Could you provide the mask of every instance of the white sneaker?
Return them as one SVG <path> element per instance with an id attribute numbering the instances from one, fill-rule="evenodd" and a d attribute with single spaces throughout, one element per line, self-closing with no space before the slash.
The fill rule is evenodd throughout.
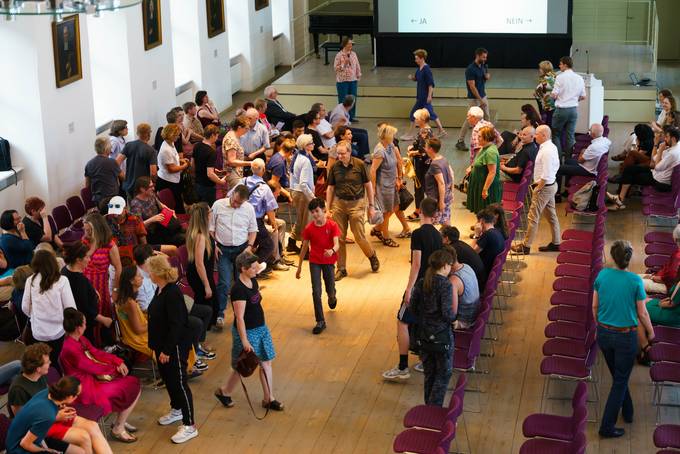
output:
<path id="1" fill-rule="evenodd" d="M 422 362 L 419 362 L 412 368 L 416 371 L 422 373 L 424 373 L 423 363 Z"/>
<path id="2" fill-rule="evenodd" d="M 397 367 L 392 369 L 385 371 L 382 375 L 385 380 L 396 381 L 401 380 L 405 380 L 410 378 L 410 373 L 408 367 L 402 370 Z"/>
<path id="3" fill-rule="evenodd" d="M 225 324 L 224 322 L 224 318 L 222 317 L 218 317 L 216 321 L 216 327 L 220 329 L 223 329 Z"/>
<path id="4" fill-rule="evenodd" d="M 169 413 L 160 417 L 158 420 L 158 424 L 163 426 L 172 424 L 173 423 L 182 420 L 182 411 L 179 409 L 171 409 Z"/>
<path id="5" fill-rule="evenodd" d="M 178 444 L 183 443 L 189 440 L 198 436 L 198 431 L 195 426 L 189 426 L 181 425 L 175 435 L 172 436 L 171 439 L 172 442 Z"/>

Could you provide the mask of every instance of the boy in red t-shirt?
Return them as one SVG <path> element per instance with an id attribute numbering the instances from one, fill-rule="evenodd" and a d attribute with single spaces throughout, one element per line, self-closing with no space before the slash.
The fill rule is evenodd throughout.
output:
<path id="1" fill-rule="evenodd" d="M 304 229 L 302 233 L 303 242 L 297 271 L 296 278 L 300 280 L 303 260 L 309 249 L 309 260 L 316 325 L 312 330 L 313 334 L 320 334 L 326 327 L 323 311 L 321 295 L 321 280 L 322 274 L 328 298 L 329 309 L 335 309 L 337 302 L 335 289 L 334 266 L 337 260 L 337 252 L 339 248 L 339 238 L 341 234 L 339 227 L 333 220 L 327 218 L 325 202 L 322 198 L 313 198 L 308 205 L 312 221 Z"/>

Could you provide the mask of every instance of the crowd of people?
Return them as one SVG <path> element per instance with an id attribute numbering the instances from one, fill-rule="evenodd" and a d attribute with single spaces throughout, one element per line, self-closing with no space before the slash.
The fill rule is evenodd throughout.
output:
<path id="1" fill-rule="evenodd" d="M 116 413 L 111 436 L 122 443 L 135 443 L 137 429 L 127 422 L 142 394 L 139 380 L 129 373 L 133 363 L 124 351 L 152 360 L 170 397 L 170 411 L 157 420 L 162 426 L 182 421 L 172 441 L 179 444 L 198 436 L 189 380 L 202 374 L 217 354 L 206 342 L 208 331 L 223 331 L 230 301 L 233 312 L 231 364 L 234 371 L 214 395 L 225 408 L 235 405 L 232 396 L 239 379 L 236 367 L 242 352 L 254 352 L 260 360 L 264 408 L 281 412 L 285 405 L 274 397 L 273 375 L 274 343 L 266 322 L 259 282 L 297 266 L 295 277 L 300 280 L 307 259 L 315 321 L 312 333 L 319 336 L 325 329 L 323 287 L 330 311 L 338 306 L 337 282 L 348 276 L 347 245 L 357 243 L 374 273 L 382 266 L 371 236 L 390 249 L 401 246 L 397 239 L 410 238 L 410 270 L 397 315 L 398 364 L 382 374 L 385 380 L 402 381 L 410 377 L 408 354 L 425 338 L 453 347 L 453 329 L 473 328 L 487 277 L 496 256 L 502 252 L 509 237 L 502 200 L 504 182 L 519 183 L 530 163 L 533 167 L 527 234 L 511 248 L 513 253 L 530 255 L 542 214 L 549 220 L 553 240 L 538 251 L 559 251 L 561 236 L 556 207 L 571 176 L 595 176 L 599 161 L 612 146 L 601 123 L 590 126 L 591 143 L 573 156 L 578 103 L 586 96 L 582 78 L 573 72 L 571 57 L 560 58 L 560 73 L 556 75 L 549 61 L 541 62 L 536 106 L 522 105 L 518 130 L 499 132 L 489 117 L 487 50 L 479 48 L 465 74 L 470 107 L 455 148 L 469 153 L 469 165 L 457 185 L 440 137 L 447 135 L 433 108 L 434 80 L 424 49 L 415 50 L 417 98 L 410 115 L 412 129 L 399 139 L 395 126 L 385 122 L 376 125 L 373 151 L 369 150 L 369 131 L 356 127 L 357 83 L 362 73 L 350 39 L 345 39 L 335 61 L 338 105 L 313 104 L 305 114 L 287 111 L 274 86 L 265 87 L 263 97 L 246 104 L 225 124 L 205 91 L 196 92 L 195 101 L 171 109 L 151 144 L 152 126 L 144 122 L 136 125 L 136 140 L 126 141 L 129 125 L 123 120 L 113 121 L 109 136 L 95 139 L 95 155 L 84 167 L 85 185 L 95 207 L 69 229 L 80 234 L 80 240 L 64 242 L 48 221 L 45 202 L 35 196 L 26 199 L 24 219 L 16 210 L 5 210 L 0 217 L 0 300 L 11 301 L 28 346 L 22 355 L 21 372 L 11 383 L 9 402 L 14 418 L 8 437 L 8 453 L 34 451 L 45 441 L 50 449 L 71 452 L 112 452 L 98 426 L 76 415 L 74 403 L 98 405 L 105 414 Z M 651 185 L 660 191 L 670 191 L 672 170 L 680 161 L 680 118 L 670 91 L 660 92 L 663 109 L 657 121 L 636 127 L 623 153 L 613 159 L 622 161 L 619 192 L 608 196 L 614 210 L 624 208 L 631 186 Z M 637 310 L 648 333 L 652 322 L 678 326 L 677 255 L 659 274 L 639 277 L 639 285 L 669 296 L 651 300 Z M 425 403 L 441 406 L 452 372 L 452 355 L 423 350 L 414 369 L 425 373 Z M 467 193 L 462 204 L 477 217 L 468 243 L 451 223 L 455 187 Z M 595 283 L 601 311 L 614 302 L 601 283 L 611 278 L 605 274 Z M 46 376 L 51 366 L 63 376 L 48 386 Z M 402 231 L 393 239 L 389 224 L 394 214 Z M 615 325 L 619 321 L 603 312 L 600 321 Z M 284 212 L 294 219 L 293 226 L 285 223 Z M 617 259 L 617 266 L 624 271 L 628 262 Z M 415 200 L 415 209 L 407 216 L 405 212 Z M 641 290 L 634 299 L 645 302 Z M 680 245 L 679 227 L 673 235 Z M 367 239 L 365 222 L 372 225 Z"/>

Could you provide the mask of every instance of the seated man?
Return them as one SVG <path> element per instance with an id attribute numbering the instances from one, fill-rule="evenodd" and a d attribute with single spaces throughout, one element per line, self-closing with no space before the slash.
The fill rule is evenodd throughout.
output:
<path id="1" fill-rule="evenodd" d="M 267 119 L 272 126 L 280 130 L 291 131 L 293 126 L 293 121 L 300 118 L 300 116 L 286 110 L 282 104 L 277 100 L 278 92 L 274 86 L 267 86 L 264 90 L 264 96 L 267 103 L 267 107 L 265 113 Z"/>
<path id="2" fill-rule="evenodd" d="M 484 265 L 480 256 L 470 245 L 465 242 L 460 240 L 460 232 L 455 226 L 442 226 L 440 230 L 442 237 L 442 243 L 446 246 L 451 246 L 456 252 L 458 262 L 465 264 L 471 267 L 476 276 L 480 292 L 482 292 L 486 284 L 487 274 Z"/>
<path id="3" fill-rule="evenodd" d="M 272 256 L 274 263 L 281 263 L 289 266 L 294 264 L 294 261 L 287 259 L 283 254 L 283 248 L 286 232 L 286 224 L 285 220 L 275 217 L 276 227 L 269 224 L 265 225 L 270 234 L 274 246 L 274 250 Z M 282 192 L 282 188 L 280 184 L 271 180 L 267 183 L 275 198 L 278 200 Z M 278 208 L 275 213 L 278 211 Z"/>
<path id="4" fill-rule="evenodd" d="M 534 141 L 535 129 L 531 126 L 527 126 L 519 132 L 518 136 L 520 140 L 517 151 L 511 159 L 507 160 L 501 159 L 501 163 L 500 167 L 501 171 L 500 175 L 502 181 L 507 181 L 520 182 L 525 168 L 528 162 L 535 160 L 538 148 Z"/>
<path id="5" fill-rule="evenodd" d="M 97 423 L 76 415 L 73 408 L 66 407 L 58 411 L 56 422 L 47 431 L 45 440 L 48 448 L 67 453 L 93 452 L 99 454 L 112 452 Z M 49 355 L 51 350 L 47 344 L 37 343 L 26 347 L 21 359 L 21 374 L 15 376 L 9 389 L 8 402 L 10 417 L 18 414 L 23 406 L 27 404 L 35 394 L 47 389 L 47 376 L 50 365 Z"/>
<path id="6" fill-rule="evenodd" d="M 601 124 L 595 123 L 592 124 L 589 132 L 592 138 L 590 145 L 584 150 L 580 154 L 577 159 L 570 158 L 566 158 L 564 162 L 560 167 L 557 174 L 557 181 L 558 189 L 556 201 L 561 201 L 561 196 L 560 191 L 562 184 L 562 177 L 566 177 L 568 182 L 568 178 L 572 176 L 596 176 L 597 172 L 597 167 L 601 157 L 608 152 L 612 142 L 607 138 L 603 136 L 604 129 Z"/>
<path id="7" fill-rule="evenodd" d="M 356 145 L 361 158 L 370 153 L 368 137 L 368 132 L 364 129 L 351 127 L 350 112 L 355 103 L 355 99 L 353 95 L 347 95 L 344 99 L 342 103 L 337 105 L 330 113 L 328 117 L 328 120 L 335 130 L 339 126 L 344 125 L 350 127 L 352 133 L 353 141 Z"/>

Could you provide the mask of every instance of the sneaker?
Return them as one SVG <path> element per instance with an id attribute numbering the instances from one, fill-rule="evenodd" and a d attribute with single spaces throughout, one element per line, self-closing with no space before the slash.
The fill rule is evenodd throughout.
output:
<path id="1" fill-rule="evenodd" d="M 199 370 L 195 369 L 193 369 L 188 375 L 187 379 L 190 380 L 202 376 L 203 372 Z"/>
<path id="2" fill-rule="evenodd" d="M 195 370 L 202 371 L 204 371 L 208 369 L 209 367 L 207 364 L 199 359 L 197 360 L 196 360 L 193 366 Z"/>
<path id="3" fill-rule="evenodd" d="M 455 147 L 457 150 L 462 151 L 468 151 L 469 147 L 465 144 L 464 140 L 460 140 L 456 143 Z"/>
<path id="4" fill-rule="evenodd" d="M 333 297 L 328 299 L 328 305 L 331 310 L 335 309 L 337 305 L 337 298 L 335 297 Z"/>
<path id="5" fill-rule="evenodd" d="M 276 261 L 278 262 L 275 262 L 273 266 L 272 265 L 273 270 L 278 271 L 287 271 L 289 270 L 289 266 L 286 265 L 280 261 Z"/>
<path id="6" fill-rule="evenodd" d="M 172 436 L 171 439 L 172 442 L 178 444 L 183 443 L 198 436 L 198 431 L 195 426 L 187 426 L 181 425 L 175 435 Z"/>
<path id="7" fill-rule="evenodd" d="M 422 362 L 419 362 L 412 368 L 416 371 L 422 373 L 424 373 L 424 369 L 423 364 Z"/>
<path id="8" fill-rule="evenodd" d="M 201 346 L 199 345 L 198 351 L 196 352 L 198 357 L 199 357 L 199 361 L 202 360 L 214 360 L 217 356 L 215 352 L 213 352 L 206 350 Z"/>
<path id="9" fill-rule="evenodd" d="M 559 252 L 560 250 L 559 245 L 555 244 L 551 242 L 545 246 L 542 246 L 538 248 L 540 252 Z"/>
<path id="10" fill-rule="evenodd" d="M 410 373 L 408 367 L 402 370 L 397 367 L 383 372 L 382 376 L 385 380 L 396 381 L 401 380 L 405 380 L 410 378 Z"/>
<path id="11" fill-rule="evenodd" d="M 217 330 L 221 331 L 224 327 L 225 323 L 224 322 L 224 317 L 218 317 L 216 321 L 216 325 L 215 326 Z"/>
<path id="12" fill-rule="evenodd" d="M 337 282 L 341 280 L 348 275 L 346 270 L 342 269 L 338 269 L 335 274 L 335 281 Z"/>
<path id="13" fill-rule="evenodd" d="M 376 272 L 378 271 L 380 267 L 380 263 L 376 253 L 374 253 L 369 259 L 371 267 L 372 272 Z"/>
<path id="14" fill-rule="evenodd" d="M 234 403 L 231 397 L 229 396 L 224 395 L 220 389 L 217 389 L 214 394 L 215 396 L 220 402 L 224 407 L 229 408 L 234 406 Z"/>
<path id="15" fill-rule="evenodd" d="M 296 262 L 285 257 L 283 257 L 279 260 L 284 264 L 290 266 L 296 265 L 295 264 Z"/>
<path id="16" fill-rule="evenodd" d="M 522 254 L 523 255 L 529 255 L 530 253 L 530 247 L 525 246 L 522 244 L 517 244 L 511 247 L 511 254 L 514 255 Z"/>
<path id="17" fill-rule="evenodd" d="M 312 331 L 313 334 L 316 335 L 320 334 L 326 328 L 326 324 L 325 321 L 318 321 Z"/>
<path id="18" fill-rule="evenodd" d="M 182 420 L 182 411 L 179 409 L 171 409 L 169 413 L 160 417 L 158 420 L 158 424 L 163 426 L 172 424 L 173 423 Z"/>

